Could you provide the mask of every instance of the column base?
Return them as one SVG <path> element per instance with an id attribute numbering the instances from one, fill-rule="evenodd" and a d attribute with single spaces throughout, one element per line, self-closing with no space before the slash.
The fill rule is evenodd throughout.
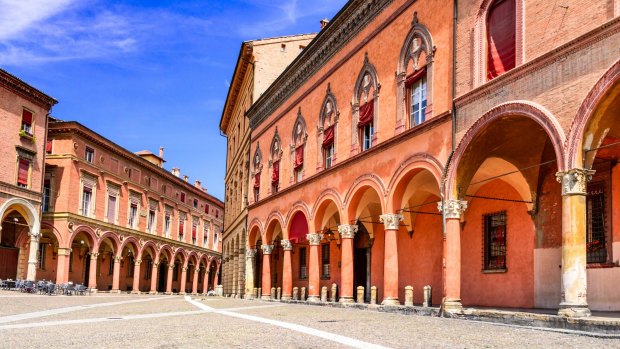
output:
<path id="1" fill-rule="evenodd" d="M 400 299 L 391 297 L 387 297 L 382 301 L 381 305 L 394 306 L 396 306 L 401 305 L 399 300 Z"/>
<path id="2" fill-rule="evenodd" d="M 131 291 L 131 294 L 135 294 L 138 295 L 142 293 L 143 292 L 137 291 Z"/>
<path id="3" fill-rule="evenodd" d="M 444 311 L 448 313 L 455 314 L 462 313 L 463 309 L 462 303 L 461 303 L 460 299 L 456 299 L 458 300 L 447 300 L 443 303 L 443 307 Z"/>
<path id="4" fill-rule="evenodd" d="M 165 295 L 173 295 L 173 293 L 171 292 L 164 292 Z"/>
<path id="5" fill-rule="evenodd" d="M 95 288 L 91 288 L 90 291 L 90 293 L 97 293 L 98 291 L 99 290 Z"/>
<path id="6" fill-rule="evenodd" d="M 245 296 L 244 294 L 244 299 L 249 300 L 255 299 L 254 298 L 254 296 L 252 295 L 246 294 Z"/>
<path id="7" fill-rule="evenodd" d="M 262 295 L 261 298 L 261 300 L 271 300 L 271 296 L 269 295 Z"/>
<path id="8" fill-rule="evenodd" d="M 341 296 L 339 302 L 342 303 L 354 303 L 354 300 L 352 296 Z"/>
<path id="9" fill-rule="evenodd" d="M 288 295 L 282 295 L 281 298 L 281 300 L 288 301 L 292 299 L 292 296 Z"/>
<path id="10" fill-rule="evenodd" d="M 312 295 L 314 296 L 308 296 L 307 301 L 312 303 L 316 303 L 320 302 L 320 297 L 316 295 Z"/>
<path id="11" fill-rule="evenodd" d="M 589 309 L 587 304 L 585 305 L 572 304 L 564 303 L 560 303 L 560 308 L 558 312 L 558 315 L 563 317 L 572 318 L 588 317 L 591 316 L 591 312 Z"/>
<path id="12" fill-rule="evenodd" d="M 118 289 L 114 290 L 114 289 L 109 292 L 112 294 L 119 294 L 122 292 Z"/>
<path id="13" fill-rule="evenodd" d="M 152 295 L 156 295 L 159 293 L 156 291 L 149 291 L 148 294 Z"/>

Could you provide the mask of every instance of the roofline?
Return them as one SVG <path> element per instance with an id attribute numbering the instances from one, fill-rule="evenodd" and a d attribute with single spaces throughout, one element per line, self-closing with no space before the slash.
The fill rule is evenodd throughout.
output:
<path id="1" fill-rule="evenodd" d="M 49 110 L 59 101 L 41 91 L 12 74 L 1 68 L 0 69 L 0 84 L 1 84 L 11 89 L 16 93 Z"/>
<path id="2" fill-rule="evenodd" d="M 231 103 L 232 93 L 237 83 L 238 78 L 238 74 L 242 68 L 246 68 L 249 63 L 243 59 L 245 50 L 252 50 L 252 41 L 245 41 L 241 43 L 241 46 L 237 60 L 227 95 L 223 108 L 220 120 L 220 131 L 225 133 L 228 123 L 229 115 L 227 115 L 227 111 L 230 100 Z"/>
<path id="3" fill-rule="evenodd" d="M 121 146 L 80 123 L 76 121 L 60 121 L 56 122 L 49 122 L 48 134 L 58 133 L 60 134 L 70 132 L 74 132 L 92 140 L 98 141 L 102 145 L 106 146 L 111 150 L 116 152 L 123 156 L 127 159 L 135 161 L 148 168 L 152 171 L 158 173 L 172 181 L 175 181 L 182 186 L 210 200 L 224 208 L 224 202 L 214 196 L 175 176 L 167 170 L 154 164 Z"/>

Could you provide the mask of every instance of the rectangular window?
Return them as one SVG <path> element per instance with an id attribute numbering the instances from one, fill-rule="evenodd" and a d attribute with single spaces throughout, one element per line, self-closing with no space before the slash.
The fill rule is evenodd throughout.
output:
<path id="1" fill-rule="evenodd" d="M 194 244 L 195 246 L 197 239 L 197 223 L 194 222 L 192 225 L 192 244 Z"/>
<path id="2" fill-rule="evenodd" d="M 145 274 L 144 279 L 146 280 L 150 280 L 151 278 L 151 274 L 153 266 L 153 263 L 151 259 L 147 259 L 146 262 Z"/>
<path id="3" fill-rule="evenodd" d="M 52 139 L 48 139 L 47 141 L 46 139 L 46 145 L 45 150 L 46 154 L 50 154 L 52 153 L 52 149 L 53 143 Z"/>
<path id="4" fill-rule="evenodd" d="M 207 248 L 209 233 L 209 229 L 207 228 L 207 224 L 205 221 L 205 226 L 203 234 L 203 247 Z"/>
<path id="5" fill-rule="evenodd" d="M 30 110 L 23 109 L 22 114 L 22 126 L 21 130 L 25 132 L 27 135 L 32 136 L 33 134 L 33 126 L 32 128 L 33 120 L 33 114 Z"/>
<path id="6" fill-rule="evenodd" d="M 183 192 L 180 193 L 180 198 L 181 202 L 183 202 L 184 204 L 185 200 L 185 193 Z"/>
<path id="7" fill-rule="evenodd" d="M 193 200 L 193 205 L 194 209 L 197 209 L 198 207 L 198 200 L 196 199 Z"/>
<path id="8" fill-rule="evenodd" d="M 483 216 L 484 222 L 484 270 L 506 270 L 506 212 L 500 212 L 498 213 L 488 214 Z"/>
<path id="9" fill-rule="evenodd" d="M 51 180 L 49 179 L 45 179 L 44 181 L 43 196 L 43 207 L 42 205 L 43 212 L 49 212 L 50 210 L 50 205 L 51 185 Z"/>
<path id="10" fill-rule="evenodd" d="M 333 160 L 334 152 L 334 145 L 333 143 L 327 147 L 323 149 L 324 153 L 324 168 L 327 169 L 331 168 Z"/>
<path id="11" fill-rule="evenodd" d="M 219 211 L 217 208 L 215 211 L 215 217 L 218 218 L 219 216 Z"/>
<path id="12" fill-rule="evenodd" d="M 47 243 L 39 243 L 38 260 L 38 268 L 44 270 L 45 268 L 46 251 Z"/>
<path id="13" fill-rule="evenodd" d="M 301 247 L 299 250 L 299 266 L 300 264 L 299 273 L 299 278 L 302 279 L 307 279 L 308 275 L 307 270 L 306 247 Z"/>
<path id="14" fill-rule="evenodd" d="M 91 206 L 92 193 L 92 189 L 87 187 L 83 187 L 82 200 L 82 208 L 81 206 L 82 211 L 82 215 L 88 217 L 90 216 Z"/>
<path id="15" fill-rule="evenodd" d="M 131 203 L 130 206 L 128 223 L 130 228 L 134 228 L 135 229 L 137 218 L 138 205 L 135 203 Z"/>
<path id="16" fill-rule="evenodd" d="M 605 263 L 607 260 L 606 231 L 605 188 L 605 182 L 598 182 L 596 183 L 588 184 L 587 188 L 586 207 L 587 216 L 586 217 L 586 241 L 587 263 Z"/>
<path id="17" fill-rule="evenodd" d="M 204 212 L 207 214 L 209 214 L 209 204 L 206 204 L 205 202 Z"/>
<path id="18" fill-rule="evenodd" d="M 184 221 L 183 219 L 179 219 L 179 229 L 178 234 L 180 242 L 182 239 L 183 241 L 184 229 Z"/>
<path id="19" fill-rule="evenodd" d="M 147 228 L 148 232 L 153 233 L 154 233 L 155 227 L 155 215 L 156 213 L 154 209 L 150 209 L 149 212 Z"/>
<path id="20" fill-rule="evenodd" d="M 117 198 L 115 195 L 108 195 L 108 201 L 107 218 L 107 222 L 113 224 L 117 223 L 116 222 Z"/>
<path id="21" fill-rule="evenodd" d="M 170 236 L 170 228 L 171 220 L 170 213 L 168 212 L 165 213 L 164 224 L 164 229 L 165 237 L 169 238 Z"/>
<path id="22" fill-rule="evenodd" d="M 93 163 L 94 161 L 94 149 L 87 146 L 86 148 L 85 146 L 85 160 L 90 163 Z"/>
<path id="23" fill-rule="evenodd" d="M 329 279 L 330 277 L 330 244 L 329 243 L 321 245 L 322 270 L 321 278 L 325 279 Z"/>
<path id="24" fill-rule="evenodd" d="M 361 138 L 362 146 L 362 151 L 367 150 L 371 148 L 372 146 L 372 142 L 373 132 L 374 132 L 372 123 L 370 123 L 359 129 L 362 133 L 362 140 Z"/>
<path id="25" fill-rule="evenodd" d="M 18 162 L 18 167 L 17 186 L 24 188 L 28 188 L 29 182 L 29 177 L 30 161 L 26 159 L 22 158 L 20 158 Z"/>
<path id="26" fill-rule="evenodd" d="M 414 81 L 409 87 L 409 96 L 410 98 L 409 103 L 410 127 L 417 126 L 425 121 L 425 116 L 427 101 L 427 86 L 426 75 Z"/>

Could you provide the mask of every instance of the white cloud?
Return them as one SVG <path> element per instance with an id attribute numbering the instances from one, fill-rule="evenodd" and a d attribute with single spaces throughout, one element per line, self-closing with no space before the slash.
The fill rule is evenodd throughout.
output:
<path id="1" fill-rule="evenodd" d="M 67 9 L 72 4 L 73 0 L 0 0 L 0 7 L 2 10 L 0 13 L 0 40 L 4 40 L 12 38 L 41 21 Z"/>

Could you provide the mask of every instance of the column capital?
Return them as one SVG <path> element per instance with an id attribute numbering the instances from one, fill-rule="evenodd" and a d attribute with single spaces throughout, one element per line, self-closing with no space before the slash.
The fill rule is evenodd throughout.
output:
<path id="1" fill-rule="evenodd" d="M 187 272 L 188 271 L 188 267 L 182 267 L 182 272 Z"/>
<path id="2" fill-rule="evenodd" d="M 556 173 L 556 179 L 562 186 L 562 196 L 571 195 L 586 195 L 587 189 L 587 182 L 590 181 L 595 171 L 593 170 L 575 168 L 569 170 Z"/>
<path id="3" fill-rule="evenodd" d="M 384 225 L 385 230 L 398 230 L 400 225 L 400 222 L 403 221 L 403 215 L 401 214 L 388 213 L 386 214 L 380 215 L 380 221 L 385 224 Z"/>
<path id="4" fill-rule="evenodd" d="M 450 199 L 445 201 L 443 207 L 441 202 L 438 203 L 438 209 L 440 212 L 443 211 L 446 219 L 459 219 L 464 211 L 467 209 L 467 201 Z"/>
<path id="5" fill-rule="evenodd" d="M 273 249 L 273 245 L 261 245 L 262 253 L 265 255 L 270 255 L 272 253 Z"/>
<path id="6" fill-rule="evenodd" d="M 168 269 L 172 271 L 172 269 L 173 271 L 175 267 L 174 264 L 172 264 L 168 266 Z"/>
<path id="7" fill-rule="evenodd" d="M 120 263 L 121 259 L 121 257 L 119 256 L 114 256 L 114 262 L 116 263 Z"/>
<path id="8" fill-rule="evenodd" d="M 284 251 L 291 251 L 293 249 L 293 245 L 291 241 L 289 240 L 281 240 L 281 246 L 282 246 Z"/>
<path id="9" fill-rule="evenodd" d="M 152 264 L 152 268 L 155 269 L 159 266 L 159 262 L 153 262 Z"/>
<path id="10" fill-rule="evenodd" d="M 65 248 L 59 247 L 58 250 L 58 255 L 61 256 L 69 256 L 71 252 L 71 248 Z"/>
<path id="11" fill-rule="evenodd" d="M 195 274 L 199 274 L 200 270 L 200 268 L 195 268 L 194 271 Z"/>
<path id="12" fill-rule="evenodd" d="M 37 242 L 38 243 L 41 237 L 41 233 L 39 232 L 33 232 L 32 230 L 28 232 L 28 236 L 29 236 L 31 241 L 33 242 Z"/>
<path id="13" fill-rule="evenodd" d="M 139 266 L 141 265 L 142 260 L 140 259 L 135 259 L 134 261 L 134 265 Z"/>
<path id="14" fill-rule="evenodd" d="M 255 258 L 257 251 L 256 249 L 246 249 L 245 254 L 246 254 L 246 258 L 253 259 Z"/>
<path id="15" fill-rule="evenodd" d="M 343 224 L 338 226 L 338 231 L 340 235 L 341 239 L 353 239 L 355 235 L 358 231 L 358 226 L 356 225 Z"/>
<path id="16" fill-rule="evenodd" d="M 98 258 L 99 254 L 100 253 L 92 253 L 90 254 L 91 260 L 96 260 Z"/>
<path id="17" fill-rule="evenodd" d="M 308 240 L 310 245 L 320 245 L 320 243 L 323 237 L 323 234 L 317 233 L 309 233 L 311 234 L 307 234 L 306 237 Z"/>

